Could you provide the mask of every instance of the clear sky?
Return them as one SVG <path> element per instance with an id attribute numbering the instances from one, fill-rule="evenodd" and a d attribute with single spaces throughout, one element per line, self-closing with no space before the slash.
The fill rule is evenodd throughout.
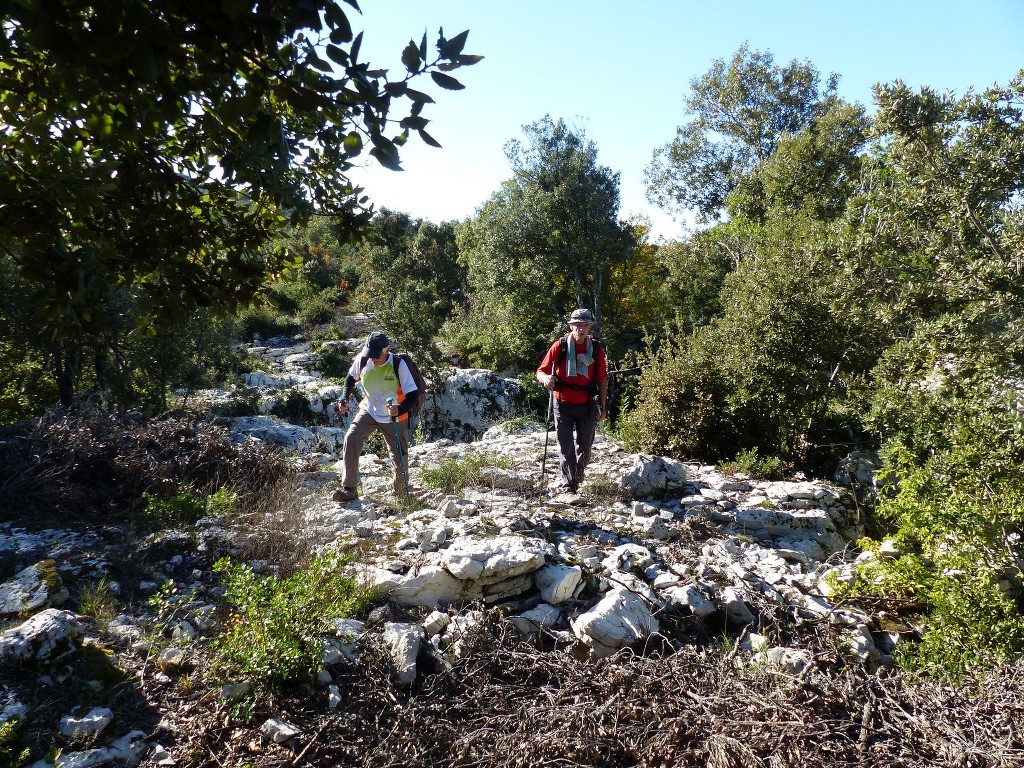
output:
<path id="1" fill-rule="evenodd" d="M 430 148 L 414 136 L 402 151 L 403 173 L 370 166 L 353 174 L 375 204 L 437 222 L 468 218 L 512 174 L 502 147 L 510 140 L 523 138 L 523 127 L 549 114 L 583 130 L 598 148 L 598 162 L 621 174 L 621 216 L 645 215 L 653 222 L 655 238 L 678 239 L 685 227 L 646 201 L 642 175 L 655 149 L 671 141 L 685 117 L 683 105 L 691 80 L 705 73 L 716 59 L 729 59 L 745 41 L 754 50 L 771 52 L 777 64 L 806 59 L 823 74 L 838 73 L 840 95 L 873 109 L 871 85 L 901 79 L 913 88 L 924 86 L 961 93 L 1007 82 L 1024 66 L 1024 0 L 634 0 L 625 3 L 596 0 L 361 0 L 362 15 L 351 14 L 354 29 L 364 29 L 363 60 L 401 74 L 400 52 L 411 38 L 419 42 L 425 30 L 432 47 L 439 27 L 449 38 L 469 28 L 465 52 L 486 56 L 479 64 L 452 72 L 466 87 L 460 91 L 443 91 L 423 77 L 413 87 L 430 93 L 437 102 L 424 108 L 428 131 L 444 148 Z"/>

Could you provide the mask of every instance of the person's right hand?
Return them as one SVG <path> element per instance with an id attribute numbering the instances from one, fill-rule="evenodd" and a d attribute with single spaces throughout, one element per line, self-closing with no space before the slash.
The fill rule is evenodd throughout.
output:
<path id="1" fill-rule="evenodd" d="M 550 374 L 547 379 L 545 385 L 545 389 L 553 390 L 557 381 L 555 374 Z"/>
<path id="2" fill-rule="evenodd" d="M 342 415 L 347 415 L 349 406 L 345 399 L 342 399 L 337 402 L 337 412 Z"/>

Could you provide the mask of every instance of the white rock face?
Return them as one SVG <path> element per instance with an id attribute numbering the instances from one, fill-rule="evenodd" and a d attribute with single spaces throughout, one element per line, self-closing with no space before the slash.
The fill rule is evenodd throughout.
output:
<path id="1" fill-rule="evenodd" d="M 456 579 L 473 580 L 483 584 L 491 584 L 538 570 L 545 563 L 545 555 L 549 548 L 517 536 L 501 536 L 491 539 L 463 538 L 457 541 L 442 554 L 441 563 Z"/>
<path id="2" fill-rule="evenodd" d="M 582 579 L 582 567 L 553 564 L 542 567 L 534 574 L 534 581 L 544 600 L 551 605 L 557 605 L 571 598 L 574 594 Z"/>
<path id="3" fill-rule="evenodd" d="M 82 635 L 82 627 L 73 613 L 49 607 L 15 628 L 5 631 L 0 639 L 0 658 L 26 662 L 50 663 L 75 650 L 74 640 Z"/>
<path id="4" fill-rule="evenodd" d="M 561 619 L 561 610 L 554 606 L 546 603 L 541 604 L 517 616 L 512 616 L 508 618 L 522 635 L 530 636 L 542 629 L 548 629 L 557 625 Z"/>
<path id="5" fill-rule="evenodd" d="M 261 725 L 260 731 L 263 736 L 275 743 L 282 743 L 291 739 L 298 735 L 300 732 L 298 728 L 291 724 L 276 718 L 270 718 Z"/>
<path id="6" fill-rule="evenodd" d="M 94 737 L 103 731 L 113 720 L 113 712 L 108 708 L 94 708 L 85 715 L 81 717 L 66 716 L 61 719 L 60 730 L 62 735 L 67 736 Z"/>
<path id="7" fill-rule="evenodd" d="M 431 433 L 455 440 L 469 440 L 478 436 L 494 423 L 503 419 L 510 408 L 522 395 L 522 390 L 517 381 L 498 376 L 492 371 L 481 369 L 452 369 L 450 376 L 441 388 L 433 387 L 424 407 L 423 415 L 424 423 Z"/>
<path id="8" fill-rule="evenodd" d="M 405 623 L 388 623 L 384 628 L 383 638 L 390 650 L 395 665 L 397 676 L 400 682 L 408 685 L 414 682 L 417 674 L 416 661 L 425 634 L 422 626 Z"/>
<path id="9" fill-rule="evenodd" d="M 384 579 L 377 583 L 393 601 L 401 605 L 435 608 L 440 606 L 478 599 L 483 595 L 478 584 L 457 579 L 443 567 L 436 565 L 425 565 L 414 574 L 404 576 L 388 573 L 384 574 Z"/>
<path id="10" fill-rule="evenodd" d="M 620 649 L 637 643 L 657 631 L 660 625 L 647 602 L 632 591 L 622 588 L 616 588 L 607 593 L 597 605 L 570 622 L 571 627 L 576 637 L 585 644 L 596 658 L 607 656 Z"/>
<path id="11" fill-rule="evenodd" d="M 10 580 L 0 586 L 0 615 L 11 616 L 24 612 L 31 613 L 41 608 L 59 605 L 66 601 L 69 595 L 56 571 L 56 564 L 50 560 L 23 569 Z"/>
<path id="12" fill-rule="evenodd" d="M 686 465 L 674 460 L 660 457 L 636 455 L 632 466 L 622 479 L 622 486 L 636 498 L 656 496 L 664 492 L 681 488 L 687 481 Z"/>

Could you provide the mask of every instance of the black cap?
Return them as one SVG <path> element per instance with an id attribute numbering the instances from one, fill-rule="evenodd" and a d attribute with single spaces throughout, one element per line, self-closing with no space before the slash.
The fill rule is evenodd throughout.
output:
<path id="1" fill-rule="evenodd" d="M 367 337 L 366 346 L 367 351 L 372 358 L 376 358 L 381 355 L 385 348 L 391 346 L 389 339 L 383 332 L 373 332 Z"/>

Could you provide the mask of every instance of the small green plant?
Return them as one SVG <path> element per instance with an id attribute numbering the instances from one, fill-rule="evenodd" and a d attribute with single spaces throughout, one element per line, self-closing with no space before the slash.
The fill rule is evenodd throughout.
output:
<path id="1" fill-rule="evenodd" d="M 463 458 L 444 461 L 436 467 L 421 469 L 420 480 L 428 487 L 441 489 L 448 493 L 456 493 L 466 488 L 482 484 L 485 477 L 485 470 L 492 467 L 509 468 L 513 465 L 508 459 L 504 459 L 487 452 L 470 453 Z"/>
<path id="2" fill-rule="evenodd" d="M 167 498 L 158 498 L 145 493 L 145 507 L 142 514 L 144 520 L 154 528 L 192 525 L 203 517 L 211 515 L 232 515 L 237 509 L 237 498 L 234 492 L 225 487 L 208 496 L 204 496 L 191 491 L 186 491 Z"/>
<path id="3" fill-rule="evenodd" d="M 78 612 L 93 619 L 101 628 L 105 628 L 116 615 L 116 599 L 105 576 L 97 582 L 85 585 L 80 593 Z"/>
<path id="4" fill-rule="evenodd" d="M 250 567 L 222 559 L 215 564 L 215 570 L 224 580 L 226 589 L 224 598 L 230 612 L 221 636 L 213 642 L 214 670 L 224 679 L 249 680 L 258 685 L 279 689 L 289 684 L 309 681 L 319 667 L 321 655 L 320 636 L 332 632 L 334 619 L 351 616 L 364 609 L 372 599 L 372 594 L 342 572 L 348 558 L 332 550 L 320 555 L 307 567 L 284 579 L 256 574 Z"/>
<path id="5" fill-rule="evenodd" d="M 299 424 L 308 424 L 314 419 L 308 398 L 304 393 L 297 390 L 290 390 L 284 400 L 278 400 L 270 411 L 272 415 L 285 419 L 290 423 Z"/>
<path id="6" fill-rule="evenodd" d="M 739 452 L 734 460 L 720 465 L 720 470 L 726 474 L 741 472 L 757 479 L 778 480 L 785 476 L 786 464 L 782 459 L 776 456 L 761 457 L 756 447 Z"/>
<path id="7" fill-rule="evenodd" d="M 27 747 L 19 749 L 20 742 L 17 730 L 18 718 L 13 718 L 0 725 L 0 765 L 9 766 L 13 768 L 21 768 L 27 764 L 30 756 L 30 751 Z"/>
<path id="8" fill-rule="evenodd" d="M 628 501 L 630 497 L 627 491 L 621 486 L 606 476 L 601 475 L 590 478 L 581 486 L 580 491 L 591 503 L 612 503 L 616 501 Z"/>

